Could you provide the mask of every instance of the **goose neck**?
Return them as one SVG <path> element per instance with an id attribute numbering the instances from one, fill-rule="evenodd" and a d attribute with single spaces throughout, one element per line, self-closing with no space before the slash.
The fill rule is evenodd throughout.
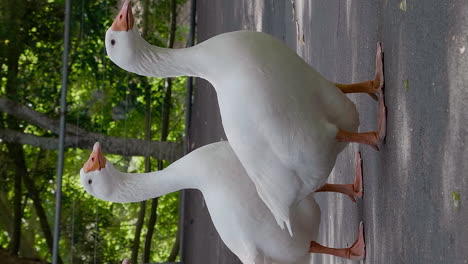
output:
<path id="1" fill-rule="evenodd" d="M 185 76 L 204 77 L 202 64 L 202 60 L 199 59 L 199 54 L 201 51 L 199 47 L 195 47 L 176 49 L 158 47 L 150 44 L 143 40 L 141 47 L 138 51 L 138 63 L 135 68 L 135 73 L 142 75 L 163 78 Z"/>
<path id="2" fill-rule="evenodd" d="M 183 189 L 188 188 L 192 188 L 190 181 L 190 179 L 186 179 L 185 175 L 178 173 L 178 171 L 170 168 L 163 169 L 165 170 L 146 173 L 127 173 L 117 172 L 119 179 L 117 188 L 119 191 L 115 193 L 114 202 L 136 202 L 146 200 L 157 197 Z"/>

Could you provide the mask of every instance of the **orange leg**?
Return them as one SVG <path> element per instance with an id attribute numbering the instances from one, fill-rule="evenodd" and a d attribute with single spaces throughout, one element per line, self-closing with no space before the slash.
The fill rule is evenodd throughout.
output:
<path id="1" fill-rule="evenodd" d="M 319 188 L 316 192 L 336 192 L 348 195 L 353 202 L 356 202 L 356 198 L 362 198 L 362 174 L 361 157 L 359 152 L 356 152 L 355 180 L 353 184 L 326 184 Z"/>
<path id="2" fill-rule="evenodd" d="M 379 89 L 375 87 L 374 80 L 370 80 L 365 82 L 350 84 L 343 84 L 335 83 L 335 86 L 340 89 L 343 93 L 366 93 L 370 95 L 375 101 L 379 98 L 375 94 L 378 93 Z"/>
<path id="3" fill-rule="evenodd" d="M 314 253 L 328 254 L 344 258 L 355 260 L 361 260 L 365 258 L 365 245 L 363 229 L 363 224 L 361 221 L 360 225 L 358 238 L 352 246 L 348 248 L 340 248 L 340 249 L 325 247 L 314 241 L 311 241 L 309 252 Z"/>
<path id="4" fill-rule="evenodd" d="M 377 45 L 377 51 L 375 65 L 375 73 L 374 78 L 375 79 L 359 83 L 349 84 L 341 84 L 335 83 L 335 86 L 340 89 L 344 93 L 366 93 L 370 95 L 373 99 L 378 100 L 377 94 L 381 92 L 384 84 L 383 67 L 383 57 L 382 48 L 380 42 Z"/>
<path id="5" fill-rule="evenodd" d="M 383 54 L 380 42 L 377 44 L 376 67 L 375 77 L 374 80 L 357 84 L 345 85 L 337 84 L 337 87 L 341 89 L 344 92 L 364 92 L 374 96 L 378 99 L 379 104 L 378 117 L 378 126 L 376 131 L 360 133 L 352 132 L 339 129 L 335 139 L 341 142 L 353 142 L 367 144 L 373 147 L 374 149 L 379 150 L 379 145 L 384 141 L 386 130 L 386 110 L 384 101 L 383 88 L 384 81 L 383 70 Z"/>
<path id="6" fill-rule="evenodd" d="M 355 132 L 351 132 L 340 129 L 339 128 L 336 137 L 337 141 L 342 142 L 354 142 L 358 143 L 367 144 L 374 148 L 375 150 L 379 150 L 379 145 L 382 144 L 385 137 L 386 131 L 386 107 L 385 109 L 383 94 L 379 98 L 378 123 L 377 130 L 372 132 L 365 132 L 361 133 Z"/>

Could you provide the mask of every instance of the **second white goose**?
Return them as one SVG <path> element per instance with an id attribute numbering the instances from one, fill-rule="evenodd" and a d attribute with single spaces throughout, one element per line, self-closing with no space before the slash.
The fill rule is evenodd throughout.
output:
<path id="1" fill-rule="evenodd" d="M 100 199 L 119 203 L 136 202 L 156 197 L 185 188 L 199 189 L 202 193 L 214 225 L 225 244 L 245 264 L 294 263 L 309 263 L 309 252 L 330 254 L 341 257 L 355 259 L 360 259 L 364 257 L 364 241 L 362 225 L 356 242 L 350 248 L 336 249 L 325 247 L 312 240 L 316 240 L 320 223 L 320 208 L 313 198 L 314 194 L 310 194 L 291 210 L 294 212 L 291 222 L 293 229 L 293 237 L 285 230 L 281 229 L 276 223 L 271 213 L 259 197 L 254 185 L 232 150 L 228 142 L 218 142 L 197 149 L 173 163 L 164 170 L 147 173 L 124 173 L 117 171 L 109 161 L 102 154 L 100 144 L 96 143 L 89 159 L 80 171 L 81 182 L 85 190 L 90 194 Z M 359 191 L 362 179 L 358 169 L 355 185 L 342 185 L 335 189 L 333 185 L 329 185 L 322 191 L 338 191 L 351 196 L 360 196 Z"/>

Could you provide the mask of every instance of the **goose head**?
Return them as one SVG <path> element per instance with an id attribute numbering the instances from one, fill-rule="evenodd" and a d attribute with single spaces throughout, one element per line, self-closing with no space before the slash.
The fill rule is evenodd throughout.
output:
<path id="1" fill-rule="evenodd" d="M 130 0 L 126 0 L 110 28 L 107 30 L 105 38 L 105 45 L 108 56 L 114 63 L 125 70 L 130 70 L 128 66 L 135 64 L 138 57 L 136 53 L 141 45 L 140 41 L 144 41 L 140 35 L 135 24 L 132 8 Z"/>
<path id="2" fill-rule="evenodd" d="M 111 27 L 106 31 L 105 42 L 106 51 L 110 59 L 119 67 L 127 71 L 144 76 L 163 78 L 172 77 L 187 76 L 186 75 L 206 78 L 206 70 L 204 64 L 200 62 L 200 50 L 193 48 L 175 49 L 158 47 L 147 42 L 140 34 L 134 19 L 130 0 L 126 0 L 118 15 L 116 17 Z"/>
<path id="3" fill-rule="evenodd" d="M 82 185 L 87 192 L 93 196 L 105 200 L 111 200 L 112 195 L 115 188 L 118 180 L 115 174 L 115 170 L 112 164 L 106 160 L 102 153 L 100 144 L 96 142 L 93 147 L 92 153 L 80 171 L 80 177 Z"/>
<path id="4" fill-rule="evenodd" d="M 114 168 L 113 164 L 104 157 L 102 153 L 100 144 L 96 142 L 93 148 L 93 152 L 80 171 L 80 177 L 81 183 L 85 190 L 91 195 L 102 200 L 121 203 L 133 202 L 137 202 L 149 199 L 182 189 L 195 186 L 194 177 L 187 177 L 192 170 L 189 169 L 192 164 L 191 159 L 182 159 L 182 162 L 176 162 L 167 168 L 163 170 L 145 173 L 127 173 L 121 172 Z"/>

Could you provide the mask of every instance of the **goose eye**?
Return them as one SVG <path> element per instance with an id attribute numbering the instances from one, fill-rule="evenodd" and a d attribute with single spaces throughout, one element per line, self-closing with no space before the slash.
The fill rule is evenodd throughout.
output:
<path id="1" fill-rule="evenodd" d="M 88 184 L 92 184 L 92 180 L 90 178 L 88 181 Z"/>
<path id="2" fill-rule="evenodd" d="M 113 38 L 111 41 L 111 45 L 115 45 L 115 40 Z"/>

